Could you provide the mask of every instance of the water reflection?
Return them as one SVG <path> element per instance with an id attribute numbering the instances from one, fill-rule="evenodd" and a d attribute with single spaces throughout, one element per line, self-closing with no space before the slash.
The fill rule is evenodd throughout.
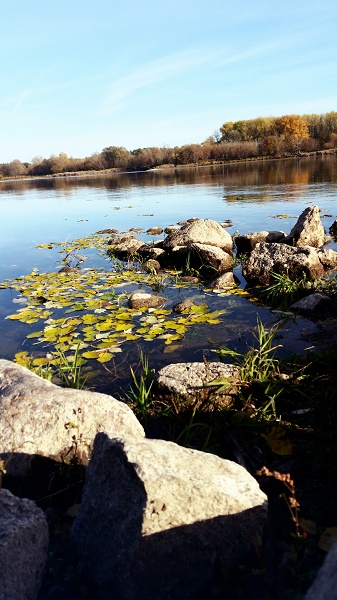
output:
<path id="1" fill-rule="evenodd" d="M 54 177 L 9 181 L 0 181 L 0 193 L 14 194 L 18 195 L 29 190 L 35 190 L 43 192 L 47 190 L 61 190 L 65 193 L 80 188 L 103 188 L 112 191 L 140 186 L 145 187 L 173 186 L 181 184 L 196 184 L 235 186 L 239 183 L 240 187 L 255 186 L 295 185 L 304 186 L 310 183 L 322 182 L 337 183 L 337 156 L 316 156 L 312 157 L 290 159 L 253 161 L 244 163 L 220 165 L 207 167 L 170 169 L 145 172 L 97 175 Z M 235 195 L 230 199 L 235 202 Z"/>

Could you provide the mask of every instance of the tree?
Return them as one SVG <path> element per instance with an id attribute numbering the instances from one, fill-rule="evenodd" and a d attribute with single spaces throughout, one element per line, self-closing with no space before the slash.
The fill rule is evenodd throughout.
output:
<path id="1" fill-rule="evenodd" d="M 106 162 L 106 166 L 109 168 L 125 168 L 127 162 L 130 157 L 130 153 L 125 147 L 115 146 L 110 146 L 102 149 L 102 154 Z"/>

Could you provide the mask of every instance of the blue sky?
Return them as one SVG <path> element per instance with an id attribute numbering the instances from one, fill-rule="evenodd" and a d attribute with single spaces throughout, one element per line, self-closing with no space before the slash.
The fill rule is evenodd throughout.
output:
<path id="1" fill-rule="evenodd" d="M 337 0 L 285 0 L 281 1 L 247 0 L 171 0 L 167 2 L 144 0 L 2 0 L 0 14 L 0 50 L 1 64 L 0 87 L 0 163 L 17 159 L 29 161 L 36 156 L 48 157 L 63 151 L 73 157 L 85 157 L 110 145 L 122 145 L 129 149 L 152 146 L 171 146 L 202 142 L 226 121 L 289 114 L 322 113 L 337 109 Z"/>

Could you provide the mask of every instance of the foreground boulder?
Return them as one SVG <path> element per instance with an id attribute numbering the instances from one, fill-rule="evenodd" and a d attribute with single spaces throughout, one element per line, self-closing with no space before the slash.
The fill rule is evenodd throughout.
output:
<path id="1" fill-rule="evenodd" d="M 325 241 L 325 235 L 324 228 L 321 222 L 318 206 L 313 206 L 307 208 L 303 211 L 289 234 L 284 240 L 284 242 L 292 246 L 300 247 L 305 246 L 311 246 L 317 248 L 322 247 Z"/>
<path id="2" fill-rule="evenodd" d="M 23 367 L 6 360 L 0 360 L 0 458 L 10 458 L 6 467 L 8 475 L 23 474 L 29 472 L 31 457 L 35 454 L 57 460 L 70 459 L 75 456 L 80 463 L 86 464 L 97 432 L 104 431 L 111 435 L 118 433 L 144 437 L 144 430 L 128 406 L 108 395 L 87 391 L 61 388 L 39 377 Z"/>
<path id="3" fill-rule="evenodd" d="M 48 546 L 48 526 L 43 511 L 37 507 L 33 501 L 26 499 L 18 499 L 7 490 L 3 489 L 0 492 L 0 600 L 35 600 L 41 584 L 44 568 L 47 560 Z"/>
<path id="4" fill-rule="evenodd" d="M 216 568 L 226 570 L 249 554 L 256 539 L 261 535 L 267 514 L 267 500 L 256 482 L 245 469 L 230 461 L 195 450 L 180 447 L 171 442 L 128 437 L 110 439 L 104 434 L 97 434 L 93 454 L 87 472 L 87 478 L 80 512 L 75 521 L 72 532 L 79 553 L 87 573 L 96 584 L 95 597 L 106 600 L 143 600 L 156 599 L 167 600 L 175 598 L 182 600 L 210 597 L 210 580 Z"/>
<path id="5" fill-rule="evenodd" d="M 249 285 L 269 285 L 272 279 L 273 272 L 282 275 L 286 275 L 292 280 L 305 276 L 306 277 L 313 280 L 322 278 L 324 274 L 324 268 L 315 249 L 308 246 L 298 248 L 276 243 L 258 243 L 244 264 L 241 272 Z"/>

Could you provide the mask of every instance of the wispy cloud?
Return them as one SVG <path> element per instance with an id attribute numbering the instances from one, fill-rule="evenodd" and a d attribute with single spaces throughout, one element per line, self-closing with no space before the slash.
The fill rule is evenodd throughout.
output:
<path id="1" fill-rule="evenodd" d="M 195 69 L 212 62 L 218 58 L 218 52 L 215 50 L 210 50 L 200 49 L 191 49 L 179 53 L 175 53 L 147 63 L 136 69 L 127 75 L 113 82 L 107 87 L 106 94 L 101 106 L 98 111 L 98 115 L 105 115 L 110 114 L 118 110 L 122 105 L 125 100 L 139 90 L 150 87 L 159 83 Z"/>

